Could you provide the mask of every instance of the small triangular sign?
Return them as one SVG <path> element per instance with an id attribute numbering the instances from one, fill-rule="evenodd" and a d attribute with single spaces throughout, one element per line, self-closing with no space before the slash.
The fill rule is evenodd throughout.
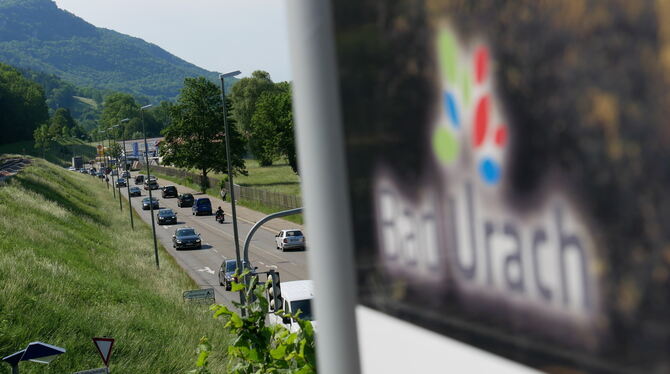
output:
<path id="1" fill-rule="evenodd" d="M 111 353 L 114 342 L 114 338 L 99 338 L 97 337 L 92 339 L 105 365 L 109 367 L 108 363 L 111 356 Z"/>

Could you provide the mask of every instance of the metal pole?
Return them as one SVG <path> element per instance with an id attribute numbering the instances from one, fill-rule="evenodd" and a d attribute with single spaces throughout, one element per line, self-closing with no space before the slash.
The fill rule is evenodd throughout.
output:
<path id="1" fill-rule="evenodd" d="M 248 253 L 248 250 L 250 245 L 251 239 L 257 230 L 259 228 L 265 223 L 273 219 L 290 215 L 302 213 L 303 208 L 297 208 L 293 209 L 287 210 L 271 214 L 265 217 L 256 223 L 250 230 L 245 240 L 243 250 L 243 258 L 246 263 L 250 264 Z"/>
<path id="2" fill-rule="evenodd" d="M 117 183 L 121 175 L 119 168 L 119 161 L 120 157 L 121 156 L 117 155 L 116 159 L 117 179 Z M 122 199 L 121 188 L 122 187 L 118 186 L 118 190 L 119 194 L 118 195 L 119 199 L 119 203 L 120 211 L 122 211 Z M 114 143 L 117 144 L 118 144 L 115 137 L 114 139 Z"/>
<path id="3" fill-rule="evenodd" d="M 112 172 L 110 171 L 111 178 L 112 184 L 112 189 L 114 198 L 116 198 L 116 192 L 115 194 L 116 189 L 114 181 L 114 176 Z M 111 159 L 111 154 L 109 154 L 108 159 L 108 164 L 110 164 L 110 165 L 106 166 L 113 170 L 111 167 Z M 108 143 L 110 150 L 111 148 L 111 141 L 108 136 Z M 109 128 L 108 131 L 109 133 Z"/>
<path id="4" fill-rule="evenodd" d="M 232 219 L 233 223 L 234 239 L 237 268 L 239 272 L 243 271 L 242 263 L 240 257 L 239 238 L 237 221 L 236 210 L 235 195 L 233 179 L 233 174 L 231 164 L 231 160 L 229 128 L 227 121 L 226 104 L 224 76 L 220 75 L 221 85 L 221 91 L 223 111 L 225 138 L 228 177 L 231 200 Z M 244 296 L 244 292 L 240 290 L 240 303 L 245 304 Z M 244 311 L 242 308 L 241 312 L 244 317 Z"/>
<path id="5" fill-rule="evenodd" d="M 134 230 L 133 209 L 132 211 L 131 197 L 129 188 L 130 184 L 130 178 L 126 178 L 128 179 L 126 182 L 128 200 L 131 229 Z M 127 155 L 125 141 L 125 134 L 122 138 L 123 143 L 124 161 L 124 169 L 127 169 Z"/>
<path id="6" fill-rule="evenodd" d="M 19 374 L 19 364 L 17 363 L 11 366 L 12 372 L 11 374 Z"/>
<path id="7" fill-rule="evenodd" d="M 103 148 L 103 155 L 102 160 L 104 160 L 105 166 L 107 163 L 107 152 L 105 151 L 104 140 L 105 140 L 104 137 L 101 141 Z M 107 176 L 103 171 L 104 177 L 104 181 L 106 182 L 108 190 L 109 190 L 109 181 Z M 103 170 L 99 170 L 100 173 Z M 102 131 L 105 132 L 106 134 L 106 131 Z M 100 132 L 99 130 L 98 132 Z"/>
<path id="8" fill-rule="evenodd" d="M 155 258 L 157 269 L 159 269 L 159 262 L 157 244 L 154 213 L 153 206 L 153 202 L 151 186 L 149 185 L 148 189 L 150 201 L 150 211 L 152 226 L 153 237 Z M 141 117 L 143 133 L 145 149 L 145 157 L 147 172 L 147 183 L 150 179 L 150 172 L 148 154 L 148 146 L 145 128 L 143 116 L 143 110 L 151 106 L 152 105 L 148 105 L 140 108 Z"/>
<path id="9" fill-rule="evenodd" d="M 307 252 L 310 273 L 315 285 L 314 311 L 319 323 L 319 332 L 317 348 L 318 372 L 322 374 L 356 374 L 360 373 L 355 307 L 357 294 L 355 278 L 350 206 L 346 183 L 347 177 L 337 75 L 331 4 L 330 0 L 289 0 L 287 8 L 294 94 L 293 99 L 296 122 L 297 147 L 302 181 L 301 185 L 305 210 L 306 231 L 310 236 L 311 250 Z"/>

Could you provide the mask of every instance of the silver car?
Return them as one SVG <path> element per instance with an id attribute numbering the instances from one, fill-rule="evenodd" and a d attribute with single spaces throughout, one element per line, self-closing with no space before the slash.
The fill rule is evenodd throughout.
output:
<path id="1" fill-rule="evenodd" d="M 282 250 L 282 252 L 288 249 L 305 249 L 305 239 L 301 230 L 295 229 L 291 229 L 289 230 L 282 230 L 275 236 L 276 244 L 276 248 Z"/>

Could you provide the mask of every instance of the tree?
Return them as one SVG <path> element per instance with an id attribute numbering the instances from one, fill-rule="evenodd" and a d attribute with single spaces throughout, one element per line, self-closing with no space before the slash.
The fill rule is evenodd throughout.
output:
<path id="1" fill-rule="evenodd" d="M 295 145 L 291 92 L 291 88 L 289 82 L 282 82 L 276 84 L 273 90 L 267 91 L 263 93 L 255 104 L 256 108 L 255 112 L 252 118 L 252 137 L 266 156 L 273 158 L 279 156 L 286 157 L 293 171 L 298 173 L 298 169 Z"/>
<path id="2" fill-rule="evenodd" d="M 225 133 L 223 123 L 222 102 L 219 89 L 215 84 L 203 77 L 185 79 L 183 88 L 176 104 L 170 108 L 171 124 L 162 131 L 165 139 L 160 148 L 164 163 L 186 168 L 194 168 L 201 171 L 201 187 L 204 192 L 208 186 L 207 174 L 211 171 L 226 173 L 227 169 L 225 142 Z M 233 173 L 247 174 L 243 157 L 245 152 L 244 141 L 237 130 L 233 119 L 229 115 L 227 119 L 230 127 L 231 163 L 233 167 Z M 227 113 L 230 113 L 230 103 L 226 101 Z"/>
<path id="3" fill-rule="evenodd" d="M 65 108 L 58 108 L 54 113 L 49 122 L 49 132 L 53 140 L 62 137 L 70 137 L 70 129 L 76 127 L 77 125 L 71 115 L 69 110 Z"/>
<path id="4" fill-rule="evenodd" d="M 129 134 L 142 129 L 141 124 L 140 113 L 139 115 L 140 106 L 132 95 L 124 93 L 114 93 L 105 97 L 102 113 L 100 119 L 100 129 L 105 130 L 120 123 L 122 119 L 128 118 L 130 121 L 122 124 L 124 131 L 124 135 Z"/>
<path id="5" fill-rule="evenodd" d="M 0 63 L 0 131 L 3 135 L 0 140 L 0 144 L 4 144 L 33 139 L 34 131 L 41 125 L 48 121 L 48 110 L 43 90 L 41 86 L 25 78 L 16 68 Z"/>
<path id="6" fill-rule="evenodd" d="M 272 164 L 272 158 L 263 152 L 263 145 L 257 142 L 252 135 L 252 118 L 256 109 L 256 102 L 263 93 L 274 89 L 274 84 L 271 79 L 270 74 L 264 71 L 254 71 L 252 77 L 240 79 L 233 87 L 230 97 L 234 108 L 233 115 L 245 139 L 248 140 L 250 150 L 258 160 L 261 166 L 268 166 Z"/>
<path id="7" fill-rule="evenodd" d="M 49 131 L 49 127 L 45 124 L 43 124 L 35 130 L 33 134 L 34 138 L 34 145 L 36 149 L 41 149 L 44 159 L 46 151 L 49 149 L 52 141 L 52 138 Z"/>

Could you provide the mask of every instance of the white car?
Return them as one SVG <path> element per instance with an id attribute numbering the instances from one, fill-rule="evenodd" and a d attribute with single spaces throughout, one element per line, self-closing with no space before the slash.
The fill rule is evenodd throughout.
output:
<path id="1" fill-rule="evenodd" d="M 282 250 L 282 252 L 288 249 L 305 249 L 305 239 L 301 230 L 297 229 L 292 229 L 288 230 L 282 230 L 275 236 L 276 244 L 276 248 Z"/>
<path id="2" fill-rule="evenodd" d="M 314 296 L 314 290 L 313 281 L 309 280 L 299 280 L 299 281 L 280 282 L 281 301 L 282 309 L 288 313 L 293 314 L 300 311 L 299 317 L 303 320 L 310 320 L 316 330 L 316 322 L 314 319 L 312 308 L 312 300 Z M 268 315 L 269 324 L 273 325 L 278 324 L 282 325 L 292 332 L 297 332 L 300 328 L 299 324 L 292 318 L 277 316 L 271 303 Z"/>

